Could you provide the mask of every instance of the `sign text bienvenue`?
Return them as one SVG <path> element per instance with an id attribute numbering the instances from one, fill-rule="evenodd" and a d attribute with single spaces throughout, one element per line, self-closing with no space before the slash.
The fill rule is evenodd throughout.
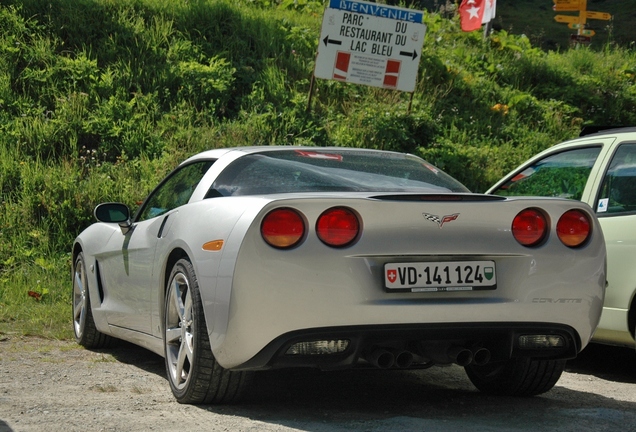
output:
<path id="1" fill-rule="evenodd" d="M 329 7 L 335 9 L 337 9 L 379 17 L 411 22 L 418 23 L 423 23 L 423 13 L 415 10 L 391 7 L 384 5 L 372 3 L 347 0 L 330 0 Z"/>

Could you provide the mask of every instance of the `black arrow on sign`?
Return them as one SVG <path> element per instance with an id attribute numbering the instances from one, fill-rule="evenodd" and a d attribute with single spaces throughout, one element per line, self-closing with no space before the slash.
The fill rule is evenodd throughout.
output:
<path id="1" fill-rule="evenodd" d="M 337 40 L 329 39 L 329 36 L 326 37 L 322 40 L 327 47 L 328 43 L 339 45 L 343 44 L 342 43 L 341 41 Z"/>
<path id="2" fill-rule="evenodd" d="M 412 57 L 413 60 L 415 60 L 418 56 L 415 50 L 412 52 L 400 51 L 400 55 L 405 56 Z"/>

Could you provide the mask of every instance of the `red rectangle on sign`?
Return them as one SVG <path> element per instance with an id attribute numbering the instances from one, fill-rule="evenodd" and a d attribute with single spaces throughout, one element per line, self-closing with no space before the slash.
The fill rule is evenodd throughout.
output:
<path id="1" fill-rule="evenodd" d="M 398 77 L 397 75 L 386 75 L 384 78 L 384 86 L 389 87 L 393 87 L 393 88 L 397 87 L 397 83 Z"/>
<path id="2" fill-rule="evenodd" d="M 388 60 L 386 66 L 386 73 L 399 73 L 400 67 L 401 62 L 393 60 Z"/>
<path id="3" fill-rule="evenodd" d="M 348 72 L 348 70 L 351 54 L 346 52 L 338 52 L 337 54 L 335 67 L 339 71 L 346 72 L 344 73 Z"/>

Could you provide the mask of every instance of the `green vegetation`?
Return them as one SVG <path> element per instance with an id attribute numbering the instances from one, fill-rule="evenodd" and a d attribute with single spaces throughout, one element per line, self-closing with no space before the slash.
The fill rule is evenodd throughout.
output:
<path id="1" fill-rule="evenodd" d="M 521 161 L 556 142 L 576 136 L 583 124 L 636 124 L 636 53 L 611 43 L 600 50 L 583 49 L 544 52 L 527 38 L 500 30 L 485 41 L 481 32 L 461 33 L 457 19 L 434 13 L 426 13 L 427 31 L 417 87 L 412 102 L 409 94 L 319 80 L 309 109 L 309 88 L 322 18 L 323 4 L 312 0 L 272 2 L 265 0 L 194 0 L 182 3 L 169 0 L 6 0 L 0 10 L 0 331 L 71 338 L 70 248 L 74 237 L 91 222 L 93 205 L 103 201 L 121 201 L 133 206 L 143 199 L 153 185 L 185 157 L 204 149 L 237 145 L 305 144 L 379 148 L 409 152 L 423 156 L 479 193 Z"/>

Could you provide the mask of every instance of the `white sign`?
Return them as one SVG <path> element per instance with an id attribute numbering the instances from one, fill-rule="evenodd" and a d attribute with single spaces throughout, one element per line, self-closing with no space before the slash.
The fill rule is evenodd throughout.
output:
<path id="1" fill-rule="evenodd" d="M 426 28 L 422 21 L 424 15 L 416 10 L 400 8 L 362 1 L 338 0 L 330 0 L 329 7 L 325 9 L 314 73 L 315 77 L 410 92 L 414 92 L 418 73 L 419 64 Z"/>

